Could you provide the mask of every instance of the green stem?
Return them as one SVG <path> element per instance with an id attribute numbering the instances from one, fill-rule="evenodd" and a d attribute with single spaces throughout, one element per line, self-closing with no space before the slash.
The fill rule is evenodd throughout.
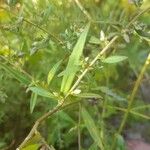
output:
<path id="1" fill-rule="evenodd" d="M 105 54 L 105 53 L 116 40 L 118 37 L 119 36 L 115 36 L 102 50 L 103 51 L 100 51 L 90 64 L 82 73 L 72 87 L 66 95 L 60 102 L 59 104 L 58 102 L 58 105 L 48 112 L 46 113 L 37 120 L 33 126 L 31 130 L 25 139 L 20 145 L 17 149 L 17 150 L 21 150 L 21 148 L 23 148 L 27 141 L 32 138 L 40 124 L 49 117 L 58 111 L 62 108 L 65 101 L 72 92 L 78 85 L 82 79 L 85 75 L 95 63 L 100 57 L 101 56 L 104 54 Z"/>
<path id="2" fill-rule="evenodd" d="M 131 111 L 133 102 L 134 102 L 134 98 L 137 92 L 140 85 L 142 79 L 144 75 L 144 72 L 145 74 L 147 68 L 150 63 L 150 52 L 146 60 L 144 65 L 143 66 L 141 71 L 136 82 L 135 83 L 133 90 L 130 97 L 129 98 L 129 102 L 126 113 L 124 115 L 122 121 L 118 130 L 116 134 L 115 135 L 114 140 L 112 146 L 112 148 L 110 149 L 114 150 L 116 145 L 116 141 L 117 139 L 116 135 L 121 134 L 122 131 L 125 125 L 130 111 Z"/>
<path id="3" fill-rule="evenodd" d="M 34 26 L 42 31 L 46 33 L 51 37 L 57 41 L 61 44 L 63 44 L 63 42 L 57 37 L 53 34 L 49 32 L 45 29 L 34 23 L 30 21 L 25 18 L 23 18 L 23 21 L 33 26 Z"/>
<path id="4" fill-rule="evenodd" d="M 77 5 L 83 13 L 88 19 L 90 21 L 92 21 L 93 20 L 89 13 L 88 14 L 88 10 L 87 12 L 86 10 L 79 1 L 80 0 L 74 0 Z"/>
<path id="5" fill-rule="evenodd" d="M 81 122 L 81 103 L 77 104 L 79 105 L 78 118 L 78 150 L 81 150 L 81 132 L 80 128 Z"/>

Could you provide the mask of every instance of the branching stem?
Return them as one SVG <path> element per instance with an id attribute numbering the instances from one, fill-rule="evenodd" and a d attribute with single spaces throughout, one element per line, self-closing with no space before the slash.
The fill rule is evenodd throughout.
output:
<path id="1" fill-rule="evenodd" d="M 118 37 L 119 36 L 115 36 L 98 54 L 93 60 L 88 67 L 84 70 L 75 83 L 70 90 L 66 95 L 60 102 L 59 104 L 58 102 L 58 105 L 48 112 L 46 113 L 38 119 L 37 120 L 33 126 L 29 134 L 28 135 L 18 148 L 17 150 L 21 150 L 21 148 L 23 148 L 27 141 L 32 138 L 40 124 L 49 117 L 61 109 L 62 106 L 63 108 L 63 105 L 66 99 L 78 85 L 82 79 L 85 75 L 90 69 L 94 64 L 100 57 L 101 56 L 105 53 L 116 40 Z"/>
<path id="2" fill-rule="evenodd" d="M 132 108 L 132 103 L 133 105 L 134 99 L 135 97 L 139 87 L 142 79 L 144 75 L 144 72 L 145 74 L 147 68 L 150 63 L 150 52 L 146 60 L 144 65 L 143 66 L 139 75 L 136 82 L 135 83 L 133 90 L 129 98 L 127 110 L 124 115 L 119 128 L 116 134 L 115 135 L 114 140 L 112 146 L 112 148 L 110 149 L 114 150 L 116 145 L 117 137 L 117 135 L 121 134 L 122 131 L 125 125 L 129 114 Z"/>

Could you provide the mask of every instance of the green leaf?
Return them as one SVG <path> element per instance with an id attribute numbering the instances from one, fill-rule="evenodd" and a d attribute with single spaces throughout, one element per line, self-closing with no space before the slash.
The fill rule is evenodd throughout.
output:
<path id="1" fill-rule="evenodd" d="M 126 99 L 117 94 L 107 87 L 103 86 L 97 88 L 94 90 L 99 90 L 104 93 L 112 97 L 116 100 L 121 101 L 126 101 Z"/>
<path id="2" fill-rule="evenodd" d="M 32 93 L 30 101 L 30 113 L 32 113 L 36 104 L 37 98 L 37 94 L 36 93 Z"/>
<path id="3" fill-rule="evenodd" d="M 16 79 L 20 82 L 24 84 L 29 85 L 31 83 L 31 79 L 27 76 L 21 72 L 16 69 L 13 68 L 8 66 L 8 65 L 1 63 L 0 62 L 0 67 L 1 67 L 14 78 Z"/>
<path id="4" fill-rule="evenodd" d="M 116 63 L 126 60 L 128 58 L 125 56 L 121 56 L 117 55 L 119 56 L 112 56 L 105 58 L 107 59 L 102 60 L 103 63 Z"/>
<path id="5" fill-rule="evenodd" d="M 89 43 L 96 44 L 100 45 L 99 44 L 101 43 L 100 39 L 99 39 L 94 36 L 92 36 L 89 41 Z"/>
<path id="6" fill-rule="evenodd" d="M 62 60 L 58 62 L 57 62 L 49 72 L 48 74 L 47 81 L 48 85 L 49 85 L 51 81 L 56 73 L 56 72 L 62 61 Z"/>
<path id="7" fill-rule="evenodd" d="M 65 72 L 65 74 L 64 74 L 61 86 L 61 93 L 62 91 L 65 95 L 66 94 L 70 88 L 76 73 L 78 69 L 80 57 L 81 57 L 83 50 L 87 35 L 90 25 L 89 23 L 85 28 L 83 32 L 81 34 L 73 50 L 73 51 L 70 56 L 69 59 Z"/>
<path id="8" fill-rule="evenodd" d="M 74 96 L 84 98 L 98 98 L 102 99 L 102 96 L 98 95 L 100 94 L 90 93 L 82 93 L 78 94 L 74 94 Z"/>
<path id="9" fill-rule="evenodd" d="M 26 147 L 21 149 L 22 150 L 38 150 L 40 146 L 40 144 L 34 144 L 30 145 Z"/>
<path id="10" fill-rule="evenodd" d="M 43 97 L 52 98 L 52 99 L 56 99 L 56 98 L 53 94 L 46 90 L 40 87 L 29 87 L 27 90 L 27 91 L 30 90 L 34 93 Z"/>
<path id="11" fill-rule="evenodd" d="M 32 137 L 26 142 L 24 146 L 21 150 L 38 150 L 39 147 L 45 142 L 43 138 L 39 132 L 37 131 L 33 137 Z"/>
<path id="12" fill-rule="evenodd" d="M 122 136 L 121 135 L 117 135 L 117 150 L 125 150 L 125 142 Z"/>
<path id="13" fill-rule="evenodd" d="M 101 138 L 100 139 L 100 134 L 98 133 L 100 133 L 95 124 L 92 118 L 89 114 L 84 107 L 82 107 L 82 111 L 81 112 L 83 119 L 85 123 L 85 125 L 87 128 L 91 136 L 95 142 L 99 147 L 101 150 L 105 150 L 104 149 Z"/>

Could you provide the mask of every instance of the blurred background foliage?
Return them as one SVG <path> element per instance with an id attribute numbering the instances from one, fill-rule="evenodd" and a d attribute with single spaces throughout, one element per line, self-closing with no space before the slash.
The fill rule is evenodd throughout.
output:
<path id="1" fill-rule="evenodd" d="M 54 100 L 39 96 L 37 98 L 35 108 L 31 115 L 30 103 L 32 92 L 26 91 L 27 87 L 35 82 L 43 88 L 53 92 L 59 92 L 64 69 L 65 69 L 70 54 L 81 32 L 88 21 L 85 16 L 73 0 L 0 0 L 0 63 L 5 65 L 22 73 L 29 77 L 32 81 L 28 84 L 20 83 L 9 73 L 0 66 L 0 148 L 8 147 L 8 149 L 15 149 L 25 137 L 30 130 L 35 120 L 44 113 L 56 105 L 56 101 Z M 150 20 L 149 13 L 144 14 L 138 18 L 129 29 L 126 29 L 127 24 L 136 14 L 150 5 L 148 0 L 143 1 L 137 0 L 81 0 L 80 2 L 89 13 L 94 21 L 91 25 L 83 55 L 81 61 L 80 70 L 76 77 L 77 78 L 80 73 L 85 67 L 108 42 L 115 35 L 119 35 L 119 38 L 106 55 L 122 55 L 129 58 L 125 61 L 113 64 L 97 62 L 92 69 L 84 78 L 78 88 L 85 93 L 95 93 L 101 95 L 103 99 L 107 99 L 108 106 L 104 117 L 105 121 L 105 130 L 109 132 L 105 135 L 106 142 L 111 142 L 110 134 L 114 133 L 119 124 L 121 118 L 122 112 L 115 109 L 113 106 L 120 107 L 127 107 L 127 99 L 133 87 L 135 81 L 149 52 L 150 38 Z M 66 108 L 66 109 L 57 113 L 43 123 L 40 132 L 49 145 L 53 145 L 57 149 L 77 149 L 78 145 L 78 122 L 79 108 L 77 104 Z M 82 104 L 89 113 L 99 130 L 101 126 L 102 100 L 98 98 L 78 98 L 73 96 L 68 99 L 73 102 L 83 99 Z M 150 92 L 150 79 L 148 70 L 143 80 L 135 102 L 134 107 L 146 104 L 149 105 L 150 99 L 149 90 Z M 128 130 L 132 130 L 133 128 L 139 132 L 136 126 L 140 122 L 146 125 L 141 132 L 144 139 L 150 142 L 150 132 L 146 132 L 149 120 L 131 114 L 128 120 L 127 127 L 124 134 L 124 138 L 128 134 Z M 80 129 L 82 139 L 81 142 L 83 149 L 95 150 L 92 137 L 90 135 L 83 120 L 81 120 Z M 47 84 L 47 76 L 50 69 L 61 60 L 63 60 L 55 76 L 50 85 Z M 149 113 L 149 108 L 137 110 L 145 115 Z"/>

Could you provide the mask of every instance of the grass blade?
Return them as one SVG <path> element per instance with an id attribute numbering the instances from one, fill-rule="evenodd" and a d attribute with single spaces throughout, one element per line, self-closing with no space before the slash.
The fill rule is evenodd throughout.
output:
<path id="1" fill-rule="evenodd" d="M 82 107 L 82 109 L 81 113 L 86 126 L 91 136 L 95 142 L 101 150 L 104 150 L 103 144 L 101 138 L 100 139 L 100 134 L 98 133 L 100 133 L 95 124 L 92 118 L 84 107 Z"/>
<path id="2" fill-rule="evenodd" d="M 71 54 L 69 58 L 69 59 L 65 72 L 65 74 L 64 74 L 61 86 L 61 93 L 62 91 L 65 95 L 67 93 L 70 88 L 76 73 L 78 69 L 79 61 L 80 58 L 82 54 L 83 50 L 87 35 L 90 25 L 89 23 L 85 28 L 83 32 L 81 34 Z"/>

